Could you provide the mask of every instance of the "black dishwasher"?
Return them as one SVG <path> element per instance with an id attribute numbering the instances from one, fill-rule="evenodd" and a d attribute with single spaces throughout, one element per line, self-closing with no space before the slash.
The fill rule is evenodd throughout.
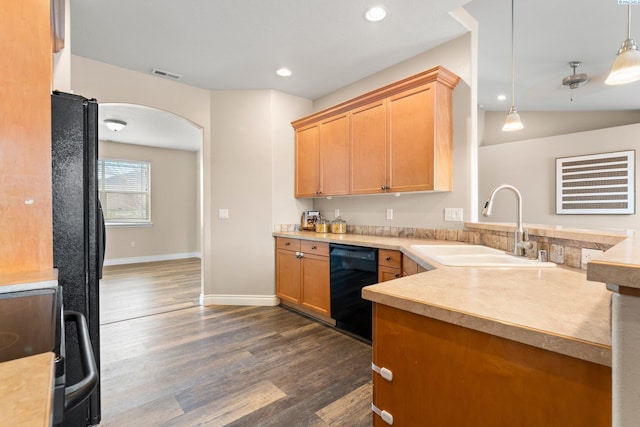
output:
<path id="1" fill-rule="evenodd" d="M 361 291 L 364 286 L 378 283 L 378 250 L 373 248 L 334 244 L 330 244 L 330 277 L 331 311 L 332 318 L 336 320 L 336 327 L 371 341 L 372 331 L 372 306 L 370 301 L 362 299 Z"/>

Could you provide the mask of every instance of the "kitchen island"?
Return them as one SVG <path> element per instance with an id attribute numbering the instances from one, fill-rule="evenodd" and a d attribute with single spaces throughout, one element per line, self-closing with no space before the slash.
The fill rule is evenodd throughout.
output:
<path id="1" fill-rule="evenodd" d="M 421 417 L 438 425 L 445 420 L 457 420 L 458 425 L 568 425 L 567 420 L 590 425 L 609 425 L 611 421 L 611 360 L 610 295 L 603 283 L 588 282 L 584 271 L 560 266 L 553 268 L 506 268 L 446 267 L 413 251 L 410 246 L 417 244 L 456 244 L 450 241 L 397 238 L 363 235 L 326 235 L 309 232 L 290 232 L 273 235 L 397 250 L 430 271 L 366 287 L 361 295 L 374 303 L 373 361 L 376 366 L 390 370 L 394 374 L 391 382 L 374 373 L 374 402 L 379 412 L 386 411 L 396 418 L 394 425 L 404 425 Z M 380 416 L 373 416 L 377 425 L 385 425 Z M 402 404 L 406 408 L 392 408 L 386 406 Z M 405 411 L 412 404 L 415 410 Z"/>

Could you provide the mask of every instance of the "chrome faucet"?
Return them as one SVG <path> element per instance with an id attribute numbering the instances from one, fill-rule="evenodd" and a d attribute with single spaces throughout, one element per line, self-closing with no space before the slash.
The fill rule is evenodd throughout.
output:
<path id="1" fill-rule="evenodd" d="M 491 215 L 494 197 L 496 193 L 503 189 L 507 189 L 514 193 L 517 199 L 517 216 L 516 229 L 514 233 L 514 255 L 525 256 L 525 249 L 531 249 L 534 245 L 529 241 L 528 230 L 523 229 L 522 216 L 522 197 L 520 192 L 513 186 L 506 184 L 501 184 L 492 190 L 482 212 L 483 217 L 488 217 Z"/>

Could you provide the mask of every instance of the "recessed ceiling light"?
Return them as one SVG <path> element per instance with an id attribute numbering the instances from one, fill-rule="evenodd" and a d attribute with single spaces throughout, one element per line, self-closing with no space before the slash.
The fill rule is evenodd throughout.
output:
<path id="1" fill-rule="evenodd" d="M 112 119 L 104 119 L 104 124 L 111 130 L 115 132 L 117 132 L 123 129 L 127 124 L 126 122 L 122 120 Z"/>
<path id="2" fill-rule="evenodd" d="M 497 98 L 499 101 L 503 101 L 507 99 L 506 95 L 502 94 L 499 94 L 497 97 Z"/>
<path id="3" fill-rule="evenodd" d="M 386 9 L 384 7 L 380 6 L 374 6 L 365 11 L 364 16 L 365 19 L 370 22 L 377 22 L 382 20 L 386 17 L 387 13 Z"/>
<path id="4" fill-rule="evenodd" d="M 277 75 L 282 77 L 286 77 L 291 76 L 292 73 L 290 69 L 286 68 L 279 68 L 276 72 Z"/>

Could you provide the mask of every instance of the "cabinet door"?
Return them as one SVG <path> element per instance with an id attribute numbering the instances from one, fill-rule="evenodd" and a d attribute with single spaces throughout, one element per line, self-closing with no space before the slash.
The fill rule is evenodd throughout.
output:
<path id="1" fill-rule="evenodd" d="M 320 189 L 319 185 L 320 177 L 319 165 L 320 145 L 320 139 L 319 126 L 316 125 L 296 131 L 295 190 L 295 197 L 315 197 Z"/>
<path id="2" fill-rule="evenodd" d="M 378 271 L 378 282 L 383 282 L 395 279 L 401 277 L 401 269 L 392 267 L 384 266 L 379 266 Z"/>
<path id="3" fill-rule="evenodd" d="M 421 191 L 434 189 L 434 92 L 432 83 L 390 97 L 388 102 L 389 148 L 389 168 L 388 172 L 390 191 Z"/>
<path id="4" fill-rule="evenodd" d="M 329 258 L 325 256 L 319 256 L 305 253 L 302 259 L 302 279 L 301 302 L 303 306 L 330 317 L 330 271 Z"/>
<path id="5" fill-rule="evenodd" d="M 611 372 L 610 368 L 408 312 L 379 304 L 374 304 L 373 335 L 373 362 L 378 366 L 388 368 L 393 374 L 392 381 L 384 380 L 378 373 L 373 375 L 374 405 L 394 415 L 394 425 L 402 426 L 416 425 L 416 420 L 425 419 L 433 426 L 585 426 L 611 426 Z M 378 415 L 374 415 L 374 426 L 387 426 Z"/>
<path id="6" fill-rule="evenodd" d="M 276 289 L 278 297 L 293 303 L 300 304 L 300 284 L 301 264 L 294 251 L 278 249 L 276 255 Z"/>
<path id="7" fill-rule="evenodd" d="M 345 195 L 349 193 L 349 117 L 345 114 L 320 123 L 320 196 Z"/>
<path id="8" fill-rule="evenodd" d="M 353 111 L 351 115 L 351 194 L 367 194 L 384 192 L 388 184 L 386 175 L 387 163 L 386 100 L 381 100 L 362 107 Z"/>
<path id="9" fill-rule="evenodd" d="M 413 260 L 407 256 L 403 255 L 402 258 L 402 275 L 404 276 L 408 276 L 413 275 L 418 273 L 418 264 Z"/>

